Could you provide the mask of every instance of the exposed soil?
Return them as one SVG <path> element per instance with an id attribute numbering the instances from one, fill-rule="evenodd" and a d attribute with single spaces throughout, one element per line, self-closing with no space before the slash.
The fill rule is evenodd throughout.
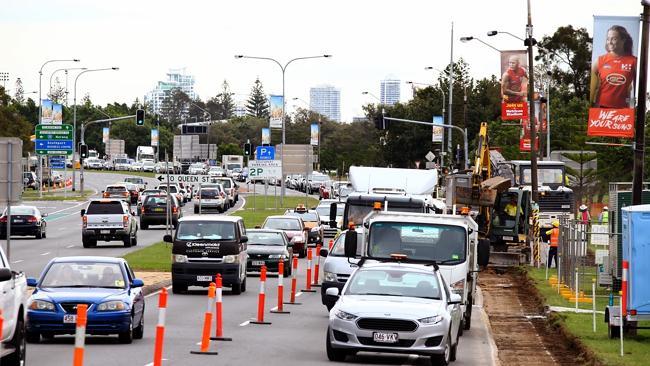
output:
<path id="1" fill-rule="evenodd" d="M 497 346 L 499 359 L 502 365 L 523 365 L 527 366 L 542 365 L 578 365 L 591 364 L 582 355 L 574 340 L 566 337 L 565 333 L 552 326 L 546 316 L 543 305 L 534 287 L 523 274 L 519 273 L 515 270 L 499 273 L 492 270 L 482 271 L 479 277 L 479 283 L 481 287 L 484 299 L 484 308 L 489 317 L 494 339 Z"/>

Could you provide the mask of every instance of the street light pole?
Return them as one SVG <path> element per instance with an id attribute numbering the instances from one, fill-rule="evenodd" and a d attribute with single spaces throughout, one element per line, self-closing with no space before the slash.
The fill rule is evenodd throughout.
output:
<path id="1" fill-rule="evenodd" d="M 60 71 L 65 71 L 66 75 L 66 96 L 67 94 L 67 77 L 68 71 L 73 70 L 87 70 L 87 68 L 83 67 L 79 67 L 81 68 L 61 68 L 54 71 L 52 73 L 50 76 L 49 85 L 49 92 L 52 93 L 52 84 L 53 78 L 56 73 Z"/>
<path id="2" fill-rule="evenodd" d="M 286 138 L 285 125 L 285 108 L 286 104 L 285 95 L 285 77 L 286 69 L 293 61 L 320 58 L 329 58 L 333 56 L 329 54 L 324 54 L 324 55 L 301 57 L 294 58 L 290 60 L 283 66 L 280 62 L 275 59 L 267 57 L 263 57 L 239 55 L 235 55 L 236 60 L 237 59 L 245 58 L 271 61 L 277 64 L 280 68 L 282 72 L 282 95 L 283 99 L 282 112 L 282 139 L 281 162 L 281 189 L 280 204 L 283 205 L 283 201 L 285 194 L 285 189 L 284 158 Z"/>
<path id="3" fill-rule="evenodd" d="M 528 50 L 528 74 L 529 79 L 528 86 L 529 117 L 531 144 L 530 156 L 531 162 L 531 177 L 532 201 L 536 203 L 539 202 L 538 191 L 537 151 L 537 145 L 536 147 L 537 137 L 536 124 L 534 119 L 535 113 L 535 106 L 532 100 L 534 92 L 534 85 L 533 46 L 536 42 L 533 37 L 533 30 L 530 0 L 527 0 L 527 16 L 528 20 L 526 28 L 526 33 L 527 37 L 525 43 Z"/>
<path id="4" fill-rule="evenodd" d="M 448 122 L 449 126 L 452 126 L 453 108 L 452 104 L 453 96 L 454 71 L 454 67 L 453 50 L 454 40 L 453 36 L 454 32 L 453 21 L 451 27 L 451 36 L 450 43 L 451 41 L 450 53 L 449 76 L 449 87 L 448 110 Z M 450 128 L 448 130 L 448 141 L 447 148 L 449 156 L 451 161 L 452 153 L 451 155 L 452 147 L 452 129 Z"/>
<path id="5" fill-rule="evenodd" d="M 73 104 L 73 155 L 72 162 L 73 160 L 72 169 L 72 191 L 76 191 L 76 170 L 75 165 L 76 143 L 76 135 L 77 125 L 76 120 L 77 98 L 76 100 L 77 92 L 77 82 L 80 76 L 87 72 L 91 72 L 113 70 L 119 70 L 119 67 L 111 67 L 109 68 L 91 69 L 87 69 L 82 71 L 76 76 L 74 84 Z M 80 158 L 79 160 L 81 165 Z M 83 190 L 81 193 L 83 194 Z"/>
<path id="6" fill-rule="evenodd" d="M 382 104 L 380 98 L 375 95 L 372 93 L 368 91 L 362 91 L 362 95 L 369 95 L 376 99 L 379 103 L 380 105 Z"/>
<path id="7" fill-rule="evenodd" d="M 632 205 L 638 205 L 642 203 L 642 197 L 644 165 L 645 133 L 647 77 L 648 59 L 649 26 L 650 20 L 650 0 L 642 0 L 643 10 L 642 17 L 641 48 L 639 62 L 639 77 L 637 97 L 637 103 L 635 127 L 634 160 L 633 182 Z"/>

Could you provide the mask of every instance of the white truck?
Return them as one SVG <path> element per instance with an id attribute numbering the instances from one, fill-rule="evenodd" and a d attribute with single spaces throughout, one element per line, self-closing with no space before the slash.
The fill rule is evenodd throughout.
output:
<path id="1" fill-rule="evenodd" d="M 145 159 L 149 159 L 150 160 L 155 161 L 155 155 L 154 148 L 151 146 L 138 146 L 136 152 L 136 161 L 141 162 Z"/>
<path id="2" fill-rule="evenodd" d="M 9 261 L 1 247 L 0 249 L 0 309 L 2 309 L 2 315 L 3 321 L 0 330 L 0 364 L 4 366 L 17 366 L 22 365 L 25 361 L 25 347 L 26 343 L 25 338 L 25 332 L 27 288 L 25 273 L 12 271 L 9 265 Z"/>
<path id="3" fill-rule="evenodd" d="M 357 235 L 345 235 L 345 256 L 350 257 L 357 257 L 357 245 L 361 245 L 361 256 L 377 260 L 390 259 L 393 254 L 403 254 L 410 260 L 429 262 L 436 261 L 446 282 L 453 292 L 462 296 L 463 324 L 465 330 L 470 329 L 471 323 L 472 305 L 476 297 L 479 266 L 486 266 L 489 259 L 489 242 L 478 243 L 478 225 L 470 216 L 464 215 L 431 214 L 381 211 L 377 210 L 365 216 L 363 225 L 362 243 L 357 243 Z"/>
<path id="4" fill-rule="evenodd" d="M 223 155 L 222 158 L 222 168 L 224 168 L 227 172 L 232 173 L 233 170 L 237 168 L 242 169 L 244 168 L 244 157 L 241 155 Z"/>

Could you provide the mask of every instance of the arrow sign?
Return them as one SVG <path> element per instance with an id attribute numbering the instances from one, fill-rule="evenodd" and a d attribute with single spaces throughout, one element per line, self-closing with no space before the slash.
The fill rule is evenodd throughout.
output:
<path id="1" fill-rule="evenodd" d="M 37 139 L 35 143 L 36 149 L 43 150 L 72 150 L 72 140 L 41 140 Z"/>

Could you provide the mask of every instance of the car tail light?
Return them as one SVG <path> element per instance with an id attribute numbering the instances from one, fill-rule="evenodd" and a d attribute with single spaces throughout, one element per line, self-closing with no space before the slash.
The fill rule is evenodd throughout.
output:
<path id="1" fill-rule="evenodd" d="M 83 216 L 82 219 L 82 224 L 83 228 L 86 228 L 87 226 L 87 216 Z"/>
<path id="2" fill-rule="evenodd" d="M 177 213 L 178 209 L 178 207 L 174 206 L 173 208 L 172 206 L 172 211 L 173 213 Z"/>
<path id="3" fill-rule="evenodd" d="M 631 316 L 636 316 L 637 314 L 637 310 L 633 309 L 632 309 L 629 311 Z"/>
<path id="4" fill-rule="evenodd" d="M 123 226 L 126 227 L 128 226 L 129 217 L 128 215 L 124 215 L 123 218 Z"/>
<path id="5" fill-rule="evenodd" d="M 143 205 L 141 208 L 141 213 L 145 214 L 143 213 L 145 213 L 145 208 Z"/>
<path id="6" fill-rule="evenodd" d="M 7 216 L 3 216 L 1 217 L 0 218 L 0 222 L 2 223 L 6 223 L 7 221 Z"/>
<path id="7" fill-rule="evenodd" d="M 30 223 L 36 223 L 38 221 L 36 217 L 34 216 L 30 216 L 27 218 L 27 222 Z"/>
<path id="8" fill-rule="evenodd" d="M 121 194 L 125 197 L 128 197 L 129 196 L 129 192 L 124 192 Z"/>
<path id="9" fill-rule="evenodd" d="M 225 198 L 225 196 L 224 192 L 221 192 L 220 195 L 222 198 Z"/>
<path id="10" fill-rule="evenodd" d="M 109 197 L 109 193 L 108 192 L 104 192 L 102 196 L 104 197 L 102 198 L 108 198 Z"/>

